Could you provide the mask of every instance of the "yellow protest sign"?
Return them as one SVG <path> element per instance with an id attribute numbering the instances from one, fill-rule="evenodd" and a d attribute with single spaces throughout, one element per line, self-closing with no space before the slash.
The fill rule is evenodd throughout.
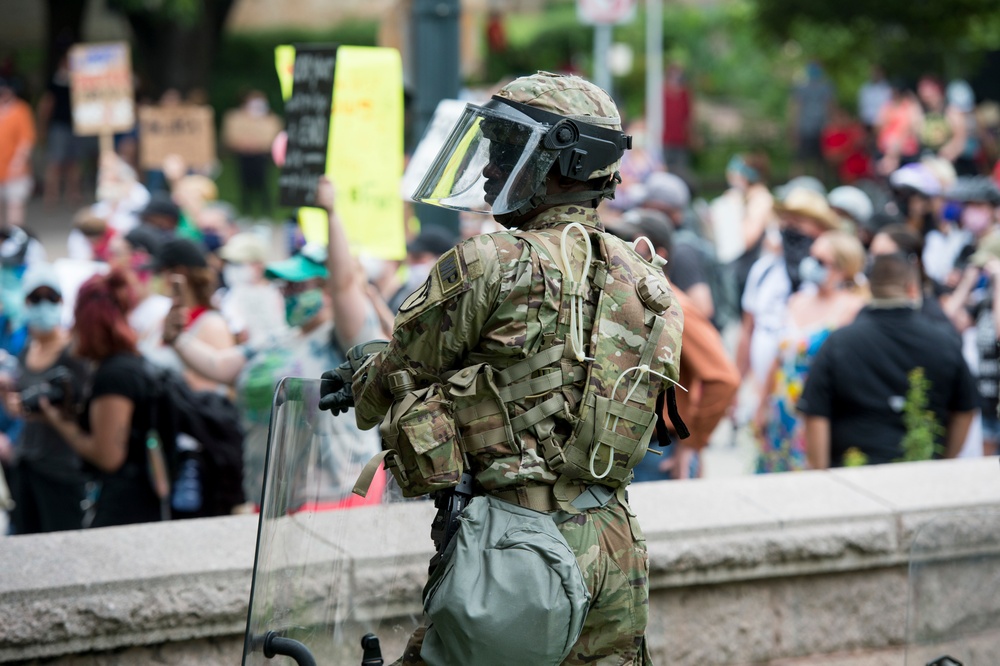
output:
<path id="1" fill-rule="evenodd" d="M 342 46 L 337 50 L 334 83 L 333 117 L 327 160 L 327 173 L 337 186 L 337 210 L 353 248 L 362 253 L 386 259 L 399 259 L 406 255 L 403 221 L 403 204 L 399 191 L 403 168 L 403 87 L 401 57 L 396 49 L 369 47 Z"/>
<path id="2" fill-rule="evenodd" d="M 385 48 L 342 46 L 336 52 L 332 117 L 326 172 L 337 186 L 337 209 L 354 252 L 389 259 L 398 259 L 406 256 L 402 198 L 398 195 L 403 169 L 403 96 L 402 65 L 398 50 Z M 302 206 L 298 211 L 299 223 L 307 243 L 328 244 L 328 223 L 325 210 Z M 275 51 L 275 61 L 283 96 L 287 101 L 292 90 L 295 55 L 294 46 L 278 46 Z"/>
<path id="3" fill-rule="evenodd" d="M 275 48 L 275 64 L 283 100 L 288 100 L 292 92 L 295 55 L 295 47 L 290 45 L 280 45 Z"/>

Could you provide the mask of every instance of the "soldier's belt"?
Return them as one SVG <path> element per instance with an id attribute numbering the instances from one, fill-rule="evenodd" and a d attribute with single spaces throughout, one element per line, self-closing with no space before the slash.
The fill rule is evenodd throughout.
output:
<path id="1" fill-rule="evenodd" d="M 597 484 L 586 486 L 556 488 L 565 484 L 556 485 L 545 485 L 525 486 L 491 491 L 489 494 L 501 500 L 533 510 L 545 513 L 551 513 L 562 510 L 557 493 L 564 496 L 568 493 L 578 493 L 569 503 L 578 511 L 584 511 L 605 506 L 618 492 L 608 487 Z"/>

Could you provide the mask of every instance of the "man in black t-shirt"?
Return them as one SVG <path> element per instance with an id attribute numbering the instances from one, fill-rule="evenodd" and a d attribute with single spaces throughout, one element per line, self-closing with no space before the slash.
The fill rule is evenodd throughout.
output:
<path id="1" fill-rule="evenodd" d="M 959 341 L 938 327 L 932 325 L 919 313 L 920 288 L 916 265 L 902 255 L 876 256 L 869 277 L 874 302 L 860 313 L 854 323 L 831 333 L 815 358 L 798 407 L 806 416 L 806 448 L 811 467 L 819 469 L 845 465 L 844 457 L 849 449 L 856 449 L 867 463 L 874 464 L 898 461 L 904 458 L 904 439 L 920 440 L 919 427 L 933 435 L 937 457 L 954 457 L 959 453 L 980 401 L 971 373 L 963 359 Z M 917 369 L 922 369 L 924 385 L 920 386 Z"/>

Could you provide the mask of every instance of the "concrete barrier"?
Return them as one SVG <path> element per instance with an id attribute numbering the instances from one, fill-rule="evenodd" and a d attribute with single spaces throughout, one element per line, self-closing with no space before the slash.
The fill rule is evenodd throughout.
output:
<path id="1" fill-rule="evenodd" d="M 1000 571 L 986 581 L 971 567 L 1000 554 L 1000 535 L 988 533 L 990 523 L 965 519 L 974 510 L 1000 515 L 1000 468 L 996 457 L 690 482 L 640 484 L 630 493 L 646 534 L 650 553 L 651 608 L 648 637 L 656 664 L 818 664 L 824 666 L 877 666 L 903 663 L 910 547 L 920 528 L 930 523 L 936 527 L 921 542 L 921 558 L 941 568 L 949 595 L 924 622 L 937 632 L 941 647 L 966 627 L 956 626 L 969 597 L 979 593 L 978 615 L 1000 617 Z M 257 516 L 222 518 L 0 539 L 0 662 L 40 660 L 59 665 L 238 664 L 241 656 L 255 546 Z M 426 529 L 433 509 L 424 502 L 375 508 L 405 532 L 407 561 L 418 571 L 432 552 Z M 359 534 L 356 547 L 348 554 L 357 581 L 376 581 L 387 553 L 376 535 Z M 393 614 L 418 613 L 421 576 L 415 574 Z M 986 634 L 983 654 L 999 654 L 998 637 Z M 978 543 L 977 559 L 962 548 Z M 998 593 L 981 595 L 992 584 Z"/>

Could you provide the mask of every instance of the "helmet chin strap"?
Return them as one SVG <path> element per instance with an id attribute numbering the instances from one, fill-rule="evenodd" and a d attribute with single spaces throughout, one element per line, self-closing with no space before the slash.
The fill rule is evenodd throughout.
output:
<path id="1" fill-rule="evenodd" d="M 603 199 L 614 199 L 616 187 L 622 180 L 617 170 L 610 179 L 604 189 L 554 193 L 547 193 L 546 182 L 542 183 L 538 191 L 523 205 L 514 211 L 495 216 L 500 221 L 517 219 L 523 217 L 543 205 L 560 205 L 574 203 L 587 204 L 595 209 Z"/>

